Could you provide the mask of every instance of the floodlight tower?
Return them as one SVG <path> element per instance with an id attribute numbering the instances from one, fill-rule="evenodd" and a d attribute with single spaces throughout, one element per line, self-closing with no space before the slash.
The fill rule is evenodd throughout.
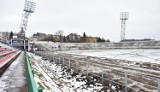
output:
<path id="1" fill-rule="evenodd" d="M 25 33 L 27 29 L 27 25 L 30 14 L 35 12 L 35 9 L 36 3 L 26 0 L 25 1 L 25 3 L 23 12 L 20 26 L 20 32 L 18 36 L 20 38 L 25 38 Z"/>
<path id="2" fill-rule="evenodd" d="M 129 16 L 129 12 L 122 12 L 120 13 L 121 27 L 121 41 L 125 39 L 125 32 L 126 20 L 128 20 Z"/>

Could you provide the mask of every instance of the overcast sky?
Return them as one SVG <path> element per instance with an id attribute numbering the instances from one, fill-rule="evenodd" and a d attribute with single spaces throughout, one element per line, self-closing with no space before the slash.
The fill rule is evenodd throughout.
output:
<path id="1" fill-rule="evenodd" d="M 36 2 L 36 11 L 30 16 L 27 29 L 27 36 L 31 36 L 33 33 L 40 32 L 49 34 L 53 34 L 58 30 L 62 30 L 64 31 L 64 35 L 68 35 L 70 33 L 77 33 L 82 36 L 85 31 L 88 37 L 89 36 L 102 37 L 106 39 L 110 39 L 112 41 L 120 41 L 121 23 L 119 19 L 120 17 L 120 12 L 129 12 L 129 20 L 127 20 L 126 27 L 126 38 L 130 39 L 133 38 L 137 39 L 148 38 L 154 38 L 158 40 L 160 40 L 160 0 L 30 0 Z M 20 23 L 24 5 L 25 0 L 0 0 L 0 31 L 10 31 L 19 32 L 20 30 Z"/>

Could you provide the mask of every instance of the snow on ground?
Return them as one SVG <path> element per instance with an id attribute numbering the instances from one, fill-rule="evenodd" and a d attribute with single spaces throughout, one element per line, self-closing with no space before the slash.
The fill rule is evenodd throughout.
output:
<path id="1" fill-rule="evenodd" d="M 61 51 L 62 53 L 75 54 L 80 55 L 84 55 L 98 57 L 103 57 L 115 59 L 119 59 L 132 61 L 145 62 L 157 63 L 160 64 L 160 49 L 108 49 L 106 50 L 77 50 L 65 51 Z"/>
<path id="2" fill-rule="evenodd" d="M 35 77 L 34 75 L 35 80 L 38 85 L 38 87 L 41 87 L 44 91 L 45 92 L 62 92 L 54 81 L 45 73 L 41 67 L 42 66 L 37 65 L 39 64 L 34 60 L 34 56 L 33 58 L 30 58 L 31 64 L 32 70 L 33 68 L 35 75 L 34 73 Z M 37 61 L 41 59 L 40 58 L 36 58 Z M 32 57 L 30 53 L 29 55 L 31 57 Z"/>
<path id="3" fill-rule="evenodd" d="M 85 84 L 87 83 L 86 76 L 85 76 L 81 73 L 78 74 L 74 76 L 73 77 L 74 72 L 71 68 L 70 72 L 67 72 L 70 70 L 66 68 L 61 66 L 62 65 L 57 65 L 52 62 L 51 64 L 48 60 L 42 60 L 42 57 L 34 55 L 35 54 L 30 54 L 30 56 L 34 58 L 37 62 L 36 66 L 39 71 L 36 71 L 42 73 L 42 75 L 46 75 L 44 76 L 47 82 L 48 78 L 50 80 L 51 78 L 53 82 L 54 80 L 54 86 L 57 87 L 64 92 L 96 92 L 98 91 L 102 92 L 104 91 L 100 91 L 103 87 L 102 84 L 98 83 L 94 84 L 96 85 L 89 84 L 89 86 Z M 38 77 L 36 78 L 36 82 L 38 80 L 40 81 L 41 79 L 37 79 Z M 44 90 L 44 92 L 49 92 L 49 90 Z M 47 83 L 48 85 L 52 85 L 51 83 Z M 108 92 L 110 92 L 109 90 L 111 89 L 108 89 Z M 53 91 L 58 92 L 60 91 L 56 91 L 55 90 Z M 113 89 L 116 87 L 112 87 Z"/>
<path id="4" fill-rule="evenodd" d="M 156 87 L 157 87 L 156 85 L 157 81 L 154 76 L 159 77 L 160 71 L 159 73 L 159 68 L 154 68 L 154 66 L 153 67 L 145 66 L 145 64 L 147 64 L 149 63 L 142 63 L 132 62 L 124 60 L 112 59 L 103 58 L 87 56 L 86 55 L 82 55 L 83 50 L 79 51 L 73 50 L 75 51 L 69 51 L 75 53 L 82 52 L 78 55 L 72 54 L 64 54 L 62 50 L 61 52 L 63 53 L 56 52 L 58 51 L 52 52 L 45 52 L 45 54 L 46 55 L 40 54 L 40 55 L 47 59 L 48 59 L 52 60 L 53 56 L 55 57 L 53 58 L 57 60 L 57 63 L 62 63 L 63 65 L 63 61 L 62 58 L 60 60 L 62 61 L 59 61 L 59 57 L 61 57 L 66 58 L 63 60 L 68 62 L 64 63 L 64 64 L 69 66 L 70 67 L 75 68 L 76 62 L 77 60 L 79 63 L 78 67 L 82 72 L 86 73 L 86 70 L 88 70 L 87 73 L 90 72 L 99 74 L 97 73 L 100 73 L 101 75 L 102 71 L 101 70 L 103 69 L 103 73 L 108 75 L 109 73 L 109 77 L 107 77 L 107 80 L 116 81 L 118 80 L 120 85 L 122 82 L 122 86 L 124 86 L 124 73 L 127 72 L 128 72 L 129 76 L 133 76 L 131 77 L 129 77 L 129 85 L 132 84 L 134 84 L 129 87 L 132 88 L 133 88 L 137 90 L 140 90 L 141 88 L 148 92 L 153 91 L 151 92 L 157 92 Z M 84 52 L 91 53 L 92 53 L 96 52 L 95 50 L 88 50 Z M 98 65 L 97 64 L 103 64 L 107 65 L 103 67 L 103 68 Z M 88 61 L 90 64 L 89 69 L 86 69 Z M 72 63 L 69 64 L 68 61 L 68 59 L 71 59 Z M 148 76 L 152 76 L 152 78 L 150 79 L 147 78 L 146 75 Z M 98 53 L 99 52 L 101 52 L 103 50 L 97 50 Z M 130 51 L 126 52 L 124 53 L 126 54 L 130 52 Z M 49 53 L 51 57 L 50 58 L 46 56 L 49 56 Z M 157 65 L 157 67 L 158 67 L 158 64 L 153 64 L 153 65 Z M 152 84 L 149 83 L 152 81 Z M 142 84 L 142 86 L 139 85 Z M 44 52 L 40 52 L 43 53 L 44 53 Z M 158 52 L 153 52 L 156 53 Z M 145 79 L 145 83 L 144 81 Z M 54 55 L 53 54 L 54 52 Z M 117 72 L 118 71 L 120 72 Z M 139 80 L 140 79 L 142 80 Z M 153 86 L 150 86 L 151 85 Z M 154 91 L 153 90 L 154 88 Z"/>
<path id="5" fill-rule="evenodd" d="M 26 82 L 26 75 L 24 57 L 24 52 L 22 52 L 18 58 L 14 61 L 13 62 L 9 67 L 4 73 L 0 79 L 0 92 L 22 92 L 22 87 L 25 86 Z M 26 92 L 24 89 L 23 92 Z M 27 90 L 27 87 L 26 88 Z"/>
<path id="6" fill-rule="evenodd" d="M 53 51 L 54 55 L 56 53 L 57 53 L 63 57 L 64 56 L 65 58 L 68 54 L 68 58 L 83 57 L 96 59 L 97 60 L 92 60 L 94 61 L 98 60 L 98 58 L 101 59 L 107 60 L 109 61 L 105 62 L 102 60 L 103 63 L 107 63 L 107 69 L 110 68 L 114 70 L 119 70 L 121 71 L 125 69 L 126 72 L 126 70 L 130 73 L 130 77 L 133 72 L 133 75 L 138 73 L 139 75 L 143 74 L 143 73 L 147 75 L 153 72 L 154 75 L 154 73 L 159 75 L 159 65 L 157 64 L 160 64 L 160 49 L 102 49 L 104 50 L 100 49 L 93 50 L 93 47 L 92 50 L 79 50 L 61 51 L 54 51 L 52 49 L 48 51 Z M 132 85 L 133 87 L 138 89 L 142 87 L 142 89 L 149 90 L 149 89 L 153 92 L 153 90 L 152 88 L 146 89 L 147 87 L 145 86 L 149 84 L 143 84 L 143 79 L 140 83 L 136 81 L 137 82 L 133 81 L 132 80 L 133 84 Z M 133 78 L 131 79 L 138 78 L 134 80 L 141 78 L 141 76 L 137 77 L 138 76 L 132 76 Z M 126 68 L 116 66 L 116 65 L 123 66 L 128 66 L 127 70 Z M 116 79 L 120 78 L 115 76 L 117 74 L 114 74 L 114 77 Z M 150 63 L 156 63 L 152 65 L 148 64 L 148 61 Z M 145 78 L 143 78 L 147 81 L 151 81 L 149 79 Z M 80 66 L 84 69 L 85 69 L 86 66 Z M 94 71 L 100 72 L 102 71 L 98 71 L 93 67 L 95 69 Z M 41 55 L 43 56 L 47 56 L 47 54 L 45 55 Z M 86 57 L 88 56 L 94 56 L 92 57 Z M 155 92 L 157 91 L 155 87 Z M 69 55 L 69 54 L 73 54 L 74 55 Z M 154 81 L 155 81 L 154 79 L 153 83 L 154 85 Z M 64 53 L 66 53 L 67 54 L 62 54 Z M 114 66 L 115 64 L 115 67 L 111 67 Z M 129 86 L 131 84 L 130 82 Z M 48 48 L 47 45 L 46 47 Z M 134 62 L 129 62 L 132 61 Z M 158 66 L 153 66 L 156 65 Z M 113 86 L 112 89 L 114 88 Z M 60 52 L 61 54 L 59 54 Z M 84 60 L 86 60 L 85 58 Z M 113 64 L 111 63 L 113 62 Z M 110 64 L 111 66 L 109 66 Z M 97 56 L 97 59 L 96 58 Z M 114 62 L 115 61 L 117 62 Z M 137 70 L 139 71 L 136 71 Z M 140 85 L 141 84 L 143 85 Z"/>

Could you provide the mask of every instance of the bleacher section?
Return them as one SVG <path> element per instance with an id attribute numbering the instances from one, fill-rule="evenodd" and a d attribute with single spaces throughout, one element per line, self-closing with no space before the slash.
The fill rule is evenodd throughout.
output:
<path id="1" fill-rule="evenodd" d="M 4 55 L 11 54 L 9 53 L 17 52 L 15 51 L 17 50 L 13 49 L 4 48 L 4 50 L 0 50 L 0 57 Z"/>
<path id="2" fill-rule="evenodd" d="M 16 53 L 9 54 L 0 59 L 0 68 L 1 68 L 10 61 L 15 57 L 16 57 L 17 54 L 18 56 L 18 52 L 14 52 Z"/>
<path id="3" fill-rule="evenodd" d="M 11 62 L 16 58 L 16 55 L 17 57 L 20 52 L 19 50 L 11 47 L 4 44 L 0 43 L 0 77 L 4 71 L 4 69 L 8 67 Z"/>

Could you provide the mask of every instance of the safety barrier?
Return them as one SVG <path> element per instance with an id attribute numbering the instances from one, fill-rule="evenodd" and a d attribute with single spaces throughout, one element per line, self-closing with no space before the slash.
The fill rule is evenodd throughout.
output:
<path id="1" fill-rule="evenodd" d="M 31 67 L 31 64 L 27 53 L 25 50 L 25 56 L 27 67 L 27 71 L 26 69 L 27 74 L 28 88 L 28 92 L 42 92 L 44 91 L 40 88 L 38 88 L 34 79 L 34 75 L 33 71 Z"/>

